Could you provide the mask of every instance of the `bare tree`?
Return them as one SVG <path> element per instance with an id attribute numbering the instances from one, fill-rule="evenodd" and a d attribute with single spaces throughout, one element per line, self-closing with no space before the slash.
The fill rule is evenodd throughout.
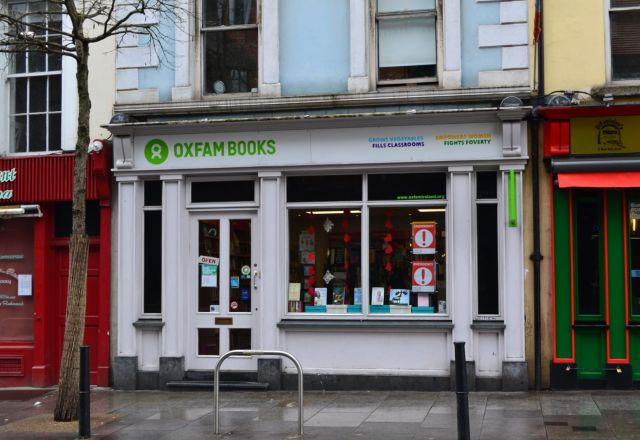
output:
<path id="1" fill-rule="evenodd" d="M 185 14 L 177 14 L 177 5 L 171 0 L 24 0 L 20 3 L 0 1 L 0 53 L 12 54 L 9 59 L 28 54 L 72 57 L 76 62 L 76 78 L 78 101 L 77 130 L 73 186 L 72 213 L 72 233 L 70 239 L 70 264 L 64 341 L 59 380 L 59 388 L 54 417 L 55 421 L 68 421 L 78 419 L 79 348 L 84 334 L 86 299 L 87 262 L 89 244 L 85 229 L 86 207 L 86 164 L 90 139 L 89 126 L 91 105 L 88 63 L 91 45 L 109 38 L 121 39 L 128 35 L 146 36 L 162 60 L 163 52 L 168 45 L 161 44 L 174 36 L 163 34 L 160 22 L 168 23 L 178 27 L 177 18 Z"/>

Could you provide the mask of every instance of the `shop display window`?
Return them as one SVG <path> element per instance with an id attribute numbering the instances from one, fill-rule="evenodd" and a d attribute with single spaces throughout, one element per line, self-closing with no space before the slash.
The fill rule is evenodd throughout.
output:
<path id="1" fill-rule="evenodd" d="M 361 259 L 361 211 L 357 209 L 336 209 L 293 209 L 289 211 L 289 273 L 288 312 L 345 313 L 362 313 Z"/>
<path id="2" fill-rule="evenodd" d="M 34 335 L 33 257 L 34 248 L 33 235 L 33 219 L 12 219 L 10 220 L 0 220 L 0 341 L 6 342 L 21 341 L 33 341 Z"/>
<path id="3" fill-rule="evenodd" d="M 447 314 L 446 279 L 446 173 L 412 173 L 408 174 L 387 174 L 291 177 L 287 179 L 289 262 L 287 298 L 288 313 L 390 315 L 412 315 Z"/>
<path id="4" fill-rule="evenodd" d="M 445 206 L 431 206 L 427 208 L 401 207 L 388 207 L 370 208 L 369 213 L 369 263 L 370 313 L 399 313 L 403 314 L 446 313 L 446 268 L 445 259 L 446 253 Z"/>

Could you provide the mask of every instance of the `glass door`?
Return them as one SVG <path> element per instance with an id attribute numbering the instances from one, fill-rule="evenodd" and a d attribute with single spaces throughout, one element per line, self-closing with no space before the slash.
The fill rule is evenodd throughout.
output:
<path id="1" fill-rule="evenodd" d="M 190 260 L 188 267 L 190 290 L 191 323 L 189 327 L 190 339 L 189 359 L 187 369 L 201 369 L 212 370 L 220 356 L 231 350 L 259 348 L 257 328 L 257 302 L 259 274 L 257 265 L 256 230 L 256 216 L 252 213 L 195 215 L 191 221 Z M 255 370 L 255 360 L 244 358 L 232 358 L 224 362 L 224 370 Z"/>

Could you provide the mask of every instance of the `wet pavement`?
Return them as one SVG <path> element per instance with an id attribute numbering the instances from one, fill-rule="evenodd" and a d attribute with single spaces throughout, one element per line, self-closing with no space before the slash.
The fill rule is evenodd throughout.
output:
<path id="1" fill-rule="evenodd" d="M 298 392 L 220 392 L 220 436 L 214 436 L 213 392 L 170 392 L 148 391 L 126 392 L 95 388 L 92 392 L 92 438 L 111 440 L 253 439 L 298 439 Z M 640 391 L 585 391 L 581 392 L 500 393 L 496 392 L 474 392 L 469 395 L 471 436 L 475 439 L 640 439 Z M 326 392 L 310 391 L 304 393 L 304 438 L 318 440 L 360 439 L 365 440 L 402 440 L 457 439 L 456 398 L 453 392 L 366 392 Z M 55 404 L 55 390 L 39 395 L 32 390 L 25 390 L 24 399 L 14 392 L 9 399 L 0 394 L 0 439 L 77 439 L 77 423 L 56 424 L 51 421 L 52 408 Z"/>

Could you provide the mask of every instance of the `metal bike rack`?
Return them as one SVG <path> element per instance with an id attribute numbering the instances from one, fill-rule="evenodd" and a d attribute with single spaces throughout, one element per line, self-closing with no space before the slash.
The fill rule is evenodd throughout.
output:
<path id="1" fill-rule="evenodd" d="M 233 350 L 224 354 L 219 360 L 215 368 L 214 377 L 214 418 L 215 434 L 219 434 L 219 374 L 222 363 L 230 356 L 248 356 L 248 357 L 265 355 L 272 356 L 282 356 L 291 360 L 297 368 L 298 374 L 298 390 L 299 394 L 298 401 L 298 415 L 299 435 L 303 437 L 303 380 L 302 367 L 300 363 L 294 356 L 289 353 L 282 351 L 256 350 Z"/>

